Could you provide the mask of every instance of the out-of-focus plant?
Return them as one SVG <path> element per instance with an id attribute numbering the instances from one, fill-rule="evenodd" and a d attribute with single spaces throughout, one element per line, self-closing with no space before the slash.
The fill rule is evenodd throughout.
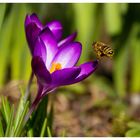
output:
<path id="1" fill-rule="evenodd" d="M 1 15 L 0 22 L 0 30 L 3 22 L 3 21 L 5 13 L 6 8 L 6 4 L 1 4 L 0 7 L 0 14 L 1 12 L 0 17 Z"/>
<path id="2" fill-rule="evenodd" d="M 140 137 L 140 123 L 138 122 L 137 122 L 132 121 L 128 123 L 129 130 L 125 133 L 125 136 L 128 137 Z"/>
<path id="3" fill-rule="evenodd" d="M 116 118 L 115 117 L 113 121 L 112 134 L 114 136 L 124 136 L 125 133 L 127 129 L 127 123 L 129 119 L 130 118 L 126 117 L 126 114 L 123 110 L 121 113 L 120 111 Z"/>

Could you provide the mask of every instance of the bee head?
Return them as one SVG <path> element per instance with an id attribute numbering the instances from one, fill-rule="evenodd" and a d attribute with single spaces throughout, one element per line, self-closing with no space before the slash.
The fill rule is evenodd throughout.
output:
<path id="1" fill-rule="evenodd" d="M 92 47 L 93 46 L 98 43 L 95 41 L 92 43 Z"/>

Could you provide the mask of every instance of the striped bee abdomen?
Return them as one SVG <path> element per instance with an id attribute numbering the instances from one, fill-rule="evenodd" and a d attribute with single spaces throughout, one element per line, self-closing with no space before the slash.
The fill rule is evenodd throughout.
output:
<path id="1" fill-rule="evenodd" d="M 112 57 L 114 53 L 112 49 L 113 48 L 108 47 L 110 46 L 105 46 L 103 49 L 104 56 L 105 55 L 109 57 Z"/>

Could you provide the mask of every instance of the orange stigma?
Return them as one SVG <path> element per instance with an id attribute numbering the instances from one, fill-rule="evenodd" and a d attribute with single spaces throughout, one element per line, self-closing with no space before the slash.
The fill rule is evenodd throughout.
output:
<path id="1" fill-rule="evenodd" d="M 50 69 L 50 73 L 53 73 L 54 71 L 62 69 L 62 67 L 60 63 L 57 63 L 53 62 L 51 68 Z"/>

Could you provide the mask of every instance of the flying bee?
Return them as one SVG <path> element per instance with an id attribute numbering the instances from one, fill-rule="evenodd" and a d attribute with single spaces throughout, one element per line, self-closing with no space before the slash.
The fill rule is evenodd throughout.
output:
<path id="1" fill-rule="evenodd" d="M 93 45 L 92 45 L 95 51 L 97 58 L 99 59 L 105 56 L 106 57 L 111 57 L 111 59 L 114 54 L 114 52 L 112 48 L 106 44 L 101 42 L 94 42 Z"/>

